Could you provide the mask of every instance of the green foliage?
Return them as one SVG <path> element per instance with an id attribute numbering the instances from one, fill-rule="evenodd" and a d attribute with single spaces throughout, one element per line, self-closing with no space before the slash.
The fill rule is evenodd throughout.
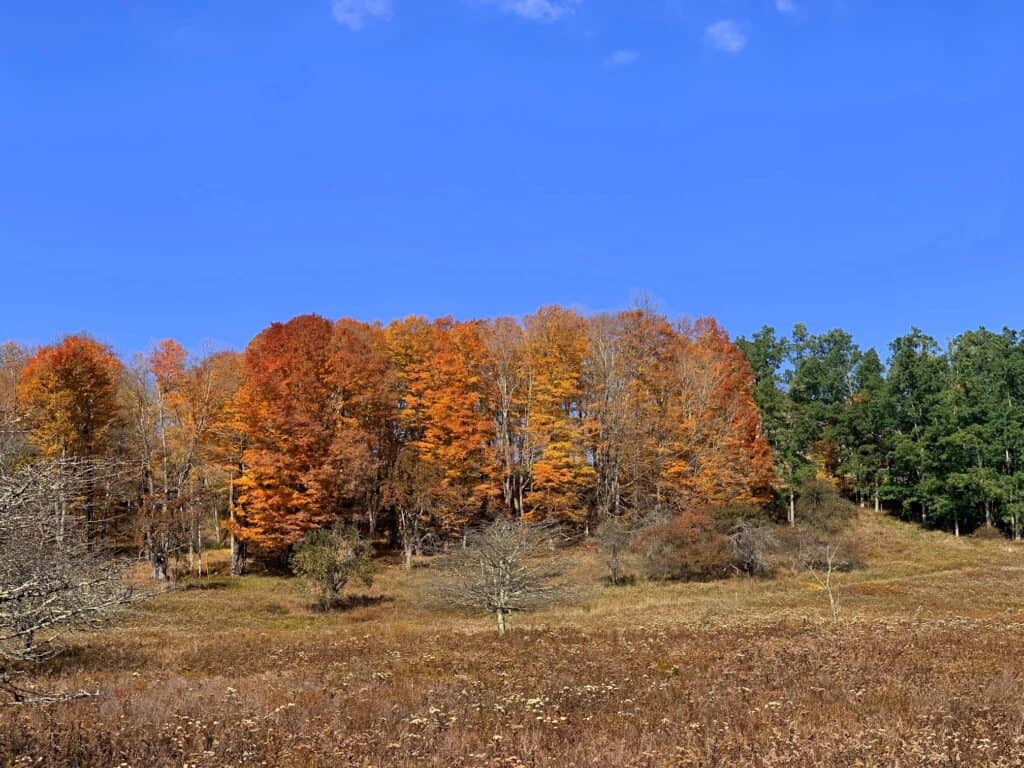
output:
<path id="1" fill-rule="evenodd" d="M 342 591 L 352 578 L 357 578 L 368 587 L 372 584 L 374 569 L 371 544 L 359 537 L 356 531 L 336 526 L 330 529 L 324 529 L 311 532 L 296 546 L 291 559 L 292 570 L 307 581 L 317 593 L 319 609 L 326 610 L 339 604 Z"/>
<path id="2" fill-rule="evenodd" d="M 944 351 L 935 340 L 915 328 L 891 343 L 887 371 L 876 351 L 860 352 L 846 332 L 835 330 L 815 336 L 798 324 L 788 340 L 767 327 L 748 340 L 738 340 L 756 374 L 755 398 L 761 411 L 763 428 L 774 450 L 779 487 L 788 502 L 791 523 L 806 515 L 814 516 L 822 500 L 808 480 L 822 472 L 836 479 L 840 491 L 857 500 L 886 506 L 904 518 L 917 519 L 924 525 L 959 532 L 1001 526 L 1016 539 L 1024 535 L 1024 338 L 1016 331 L 991 332 L 983 328 L 960 335 Z M 812 494 L 805 502 L 798 501 L 802 493 Z"/>

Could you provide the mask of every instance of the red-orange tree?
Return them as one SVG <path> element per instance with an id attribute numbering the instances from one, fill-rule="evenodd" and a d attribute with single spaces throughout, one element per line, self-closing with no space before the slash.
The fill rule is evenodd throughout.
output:
<path id="1" fill-rule="evenodd" d="M 333 327 L 330 321 L 315 315 L 303 315 L 284 323 L 274 323 L 249 344 L 245 356 L 246 380 L 239 395 L 240 420 L 248 444 L 243 456 L 244 474 L 238 482 L 236 508 L 231 530 L 237 537 L 265 556 L 283 556 L 306 532 L 330 523 L 337 509 L 334 480 L 329 461 L 334 433 L 334 406 L 330 354 Z"/>
<path id="2" fill-rule="evenodd" d="M 364 518 L 370 537 L 375 532 L 382 508 L 384 485 L 395 462 L 398 446 L 396 402 L 398 384 L 388 353 L 384 331 L 377 325 L 372 325 L 345 318 L 335 323 L 330 348 L 330 378 L 334 431 L 330 454 L 330 462 L 335 490 L 340 499 L 346 515 L 354 522 Z"/>
<path id="3" fill-rule="evenodd" d="M 124 368 L 110 348 L 86 336 L 68 336 L 57 344 L 39 349 L 28 361 L 21 372 L 17 394 L 19 403 L 24 412 L 30 443 L 42 455 L 49 458 L 97 460 L 111 456 L 115 429 L 122 415 L 119 391 Z M 99 494 L 94 482 L 90 480 L 86 489 L 83 508 L 88 534 L 93 536 Z"/>

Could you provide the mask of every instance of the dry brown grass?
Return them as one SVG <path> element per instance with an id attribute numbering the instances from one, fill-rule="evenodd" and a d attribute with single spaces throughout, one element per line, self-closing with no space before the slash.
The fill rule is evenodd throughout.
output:
<path id="1" fill-rule="evenodd" d="M 50 667 L 40 681 L 53 689 L 101 685 L 100 698 L 51 707 L 0 710 L 0 765 L 149 766 L 677 766 L 1014 766 L 1024 764 L 1024 550 L 1006 542 L 957 540 L 866 513 L 857 524 L 868 568 L 841 576 L 842 624 L 832 630 L 825 599 L 806 576 L 784 573 L 772 581 L 736 579 L 704 584 L 648 584 L 596 589 L 589 605 L 518 618 L 510 635 L 500 642 L 489 619 L 435 615 L 417 606 L 418 586 L 430 569 L 386 569 L 363 605 L 325 616 L 308 610 L 310 599 L 293 580 L 254 576 L 234 581 L 218 576 L 154 600 L 113 631 L 76 638 L 69 653 Z M 601 571 L 589 552 L 577 552 L 579 579 L 597 583 Z"/>

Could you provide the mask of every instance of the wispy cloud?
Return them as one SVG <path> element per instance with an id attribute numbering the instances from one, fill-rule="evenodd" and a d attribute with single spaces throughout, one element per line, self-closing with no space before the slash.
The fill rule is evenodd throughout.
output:
<path id="1" fill-rule="evenodd" d="M 747 37 L 733 20 L 726 19 L 711 24 L 705 30 L 705 39 L 718 50 L 731 54 L 738 54 L 747 46 Z"/>
<path id="2" fill-rule="evenodd" d="M 332 0 L 332 13 L 337 22 L 354 31 L 360 31 L 368 21 L 373 20 L 390 21 L 393 15 L 392 0 Z"/>
<path id="3" fill-rule="evenodd" d="M 496 5 L 503 11 L 528 20 L 548 23 L 557 21 L 572 14 L 582 4 L 583 0 L 484 0 Z"/>
<path id="4" fill-rule="evenodd" d="M 620 49 L 611 53 L 605 58 L 604 63 L 607 68 L 620 68 L 628 66 L 634 63 L 639 59 L 640 55 L 638 51 L 627 49 Z"/>
<path id="5" fill-rule="evenodd" d="M 787 14 L 794 14 L 797 10 L 797 6 L 793 0 L 776 0 L 775 3 L 776 8 L 780 13 Z"/>

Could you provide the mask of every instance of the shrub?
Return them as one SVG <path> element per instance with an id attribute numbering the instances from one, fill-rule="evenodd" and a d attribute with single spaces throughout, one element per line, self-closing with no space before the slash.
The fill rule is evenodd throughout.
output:
<path id="1" fill-rule="evenodd" d="M 778 549 L 778 543 L 773 526 L 767 525 L 744 519 L 741 519 L 734 523 L 729 532 L 729 537 L 732 547 L 732 564 L 737 570 L 750 576 L 767 577 L 773 575 L 775 568 L 773 557 Z"/>
<path id="2" fill-rule="evenodd" d="M 730 535 L 738 525 L 760 525 L 765 519 L 765 510 L 755 505 L 736 502 L 710 508 L 708 513 L 714 521 L 717 529 L 721 532 Z"/>
<path id="3" fill-rule="evenodd" d="M 297 575 L 305 579 L 317 592 L 319 609 L 326 610 L 339 604 L 342 591 L 351 578 L 356 577 L 369 587 L 372 583 L 373 573 L 372 549 L 369 543 L 361 539 L 356 531 L 336 526 L 330 529 L 324 529 L 311 532 L 297 545 L 291 559 L 292 568 Z"/>
<path id="4" fill-rule="evenodd" d="M 649 578 L 659 580 L 706 580 L 724 576 L 729 572 L 732 556 L 732 546 L 728 537 L 716 530 L 714 521 L 709 515 L 691 512 L 685 512 L 666 521 L 648 528 L 637 536 L 636 547 L 645 575 Z"/>
<path id="5" fill-rule="evenodd" d="M 801 485 L 796 505 L 796 524 L 827 534 L 835 534 L 845 529 L 855 519 L 857 512 L 856 506 L 851 502 L 843 498 L 833 486 L 822 480 L 814 478 L 806 481 Z"/>
<path id="6" fill-rule="evenodd" d="M 988 525 L 982 524 L 971 533 L 971 538 L 982 540 L 1005 541 L 1006 535 L 997 527 L 993 525 Z"/>

